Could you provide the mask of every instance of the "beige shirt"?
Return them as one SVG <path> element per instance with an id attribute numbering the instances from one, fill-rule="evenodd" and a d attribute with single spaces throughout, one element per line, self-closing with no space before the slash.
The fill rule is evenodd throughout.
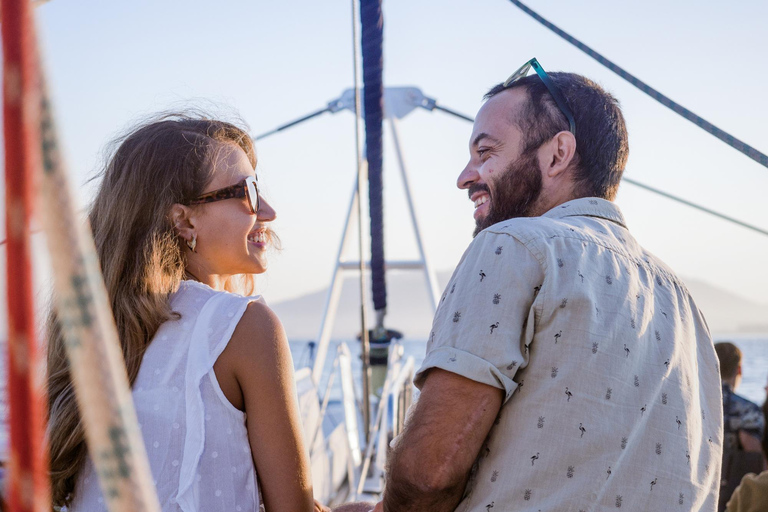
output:
<path id="1" fill-rule="evenodd" d="M 764 512 L 768 507 L 768 470 L 757 475 L 753 473 L 749 473 L 743 477 L 740 485 L 736 489 L 727 504 L 726 512 Z"/>
<path id="2" fill-rule="evenodd" d="M 583 198 L 560 205 L 540 217 L 507 220 L 482 231 L 470 245 L 449 282 L 436 314 L 424 362 L 415 379 L 419 387 L 428 369 L 441 368 L 505 391 L 505 401 L 475 464 L 458 512 L 557 511 L 716 511 L 723 436 L 721 391 L 717 360 L 708 328 L 685 286 L 667 266 L 639 246 L 628 231 L 617 205 L 597 198 Z"/>

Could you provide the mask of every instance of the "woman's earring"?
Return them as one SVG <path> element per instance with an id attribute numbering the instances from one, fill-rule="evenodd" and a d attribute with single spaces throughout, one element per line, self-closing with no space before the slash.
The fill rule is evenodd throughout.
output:
<path id="1" fill-rule="evenodd" d="M 187 240 L 186 243 L 188 247 L 192 252 L 196 252 L 196 246 L 197 244 L 196 239 L 196 235 L 193 235 L 192 239 L 191 240 Z"/>

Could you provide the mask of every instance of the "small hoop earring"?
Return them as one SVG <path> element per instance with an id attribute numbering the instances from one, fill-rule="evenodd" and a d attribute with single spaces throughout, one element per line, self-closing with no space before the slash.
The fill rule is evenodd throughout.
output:
<path id="1" fill-rule="evenodd" d="M 188 247 L 192 252 L 196 252 L 196 246 L 197 244 L 196 239 L 196 235 L 193 235 L 192 239 L 185 242 Z"/>

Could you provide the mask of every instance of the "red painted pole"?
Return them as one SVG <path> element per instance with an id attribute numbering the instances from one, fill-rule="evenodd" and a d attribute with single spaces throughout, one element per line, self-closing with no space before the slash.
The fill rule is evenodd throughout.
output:
<path id="1" fill-rule="evenodd" d="M 39 127 L 40 93 L 37 63 L 37 51 L 29 0 L 1 0 L 3 67 L 3 103 L 6 185 L 7 272 L 8 334 L 8 390 L 10 406 L 10 449 L 8 467 L 7 503 L 11 512 L 50 512 L 50 494 L 44 445 L 44 405 L 43 395 L 44 369 L 38 356 L 35 324 L 30 243 L 30 228 L 40 169 L 40 148 Z"/>

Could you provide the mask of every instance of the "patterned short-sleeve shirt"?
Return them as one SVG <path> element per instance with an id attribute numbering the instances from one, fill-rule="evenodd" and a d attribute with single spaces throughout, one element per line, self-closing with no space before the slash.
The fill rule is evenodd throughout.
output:
<path id="1" fill-rule="evenodd" d="M 635 511 L 715 511 L 717 503 L 723 437 L 721 392 L 717 358 L 706 323 L 681 280 L 665 265 L 642 248 L 629 233 L 617 205 L 601 199 L 585 198 L 564 203 L 540 217 L 508 220 L 487 228 L 470 244 L 443 294 L 428 342 L 426 358 L 414 381 L 419 387 L 430 369 L 438 367 L 503 390 L 504 403 L 476 462 L 457 512 L 531 511 L 605 511 L 620 508 Z"/>

